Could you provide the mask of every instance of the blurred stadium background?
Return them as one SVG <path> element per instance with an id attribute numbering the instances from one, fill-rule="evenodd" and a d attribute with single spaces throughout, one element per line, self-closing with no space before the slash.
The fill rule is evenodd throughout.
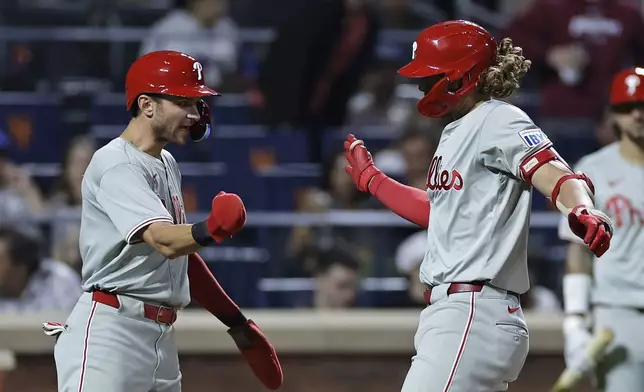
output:
<path id="1" fill-rule="evenodd" d="M 535 119 L 552 138 L 557 149 L 570 163 L 614 140 L 603 113 L 611 74 L 624 65 L 644 63 L 642 10 L 638 2 L 603 0 L 236 0 L 4 0 L 0 15 L 0 347 L 0 391 L 47 392 L 56 390 L 50 338 L 41 333 L 40 324 L 53 318 L 62 322 L 78 297 L 78 232 L 79 184 L 92 152 L 123 131 L 130 116 L 125 109 L 124 80 L 128 65 L 139 55 L 158 48 L 188 52 L 204 63 L 208 84 L 224 94 L 210 102 L 214 112 L 214 136 L 205 143 L 168 148 L 182 165 L 185 203 L 191 222 L 207 211 L 212 197 L 221 190 L 240 194 L 249 209 L 248 227 L 229 243 L 205 249 L 202 254 L 230 295 L 256 319 L 274 342 L 285 364 L 285 392 L 395 391 L 399 388 L 413 352 L 413 337 L 422 301 L 416 277 L 424 248 L 423 233 L 382 208 L 376 201 L 357 193 L 342 168 L 341 142 L 349 131 L 363 138 L 375 156 L 376 164 L 390 175 L 424 189 L 428 165 L 444 123 L 420 117 L 414 110 L 419 91 L 395 73 L 411 56 L 411 45 L 418 30 L 441 20 L 459 18 L 481 23 L 499 38 L 510 35 L 534 63 L 520 93 L 511 99 Z M 529 259 L 533 288 L 522 298 L 531 328 L 531 357 L 513 391 L 547 391 L 563 368 L 560 324 L 562 268 L 566 249 L 555 233 L 558 215 L 541 195 L 535 195 Z M 187 309 L 177 324 L 185 391 L 262 391 L 216 320 L 196 309 Z M 16 272 L 22 264 L 30 273 L 25 277 Z"/>

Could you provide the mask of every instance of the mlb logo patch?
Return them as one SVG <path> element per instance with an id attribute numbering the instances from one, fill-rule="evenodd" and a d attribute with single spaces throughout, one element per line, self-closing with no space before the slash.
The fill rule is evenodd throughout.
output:
<path id="1" fill-rule="evenodd" d="M 519 134 L 525 144 L 529 147 L 533 147 L 538 145 L 549 138 L 539 129 L 529 129 L 531 130 L 526 130 L 519 132 Z"/>

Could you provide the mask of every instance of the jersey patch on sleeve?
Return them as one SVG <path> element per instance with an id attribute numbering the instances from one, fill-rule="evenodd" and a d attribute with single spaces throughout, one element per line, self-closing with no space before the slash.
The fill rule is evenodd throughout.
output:
<path id="1" fill-rule="evenodd" d="M 549 139 L 541 130 L 537 128 L 538 129 L 531 129 L 520 131 L 519 135 L 522 139 L 525 145 L 529 147 L 534 147 Z"/>

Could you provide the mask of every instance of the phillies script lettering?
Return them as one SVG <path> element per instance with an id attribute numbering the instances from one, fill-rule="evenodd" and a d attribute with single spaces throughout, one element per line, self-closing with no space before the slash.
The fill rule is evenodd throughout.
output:
<path id="1" fill-rule="evenodd" d="M 458 191 L 462 189 L 463 185 L 463 179 L 460 173 L 455 168 L 450 172 L 447 170 L 442 170 L 442 156 L 434 156 L 431 162 L 427 178 L 427 188 L 431 190 L 448 190 L 453 189 Z"/>
<path id="2" fill-rule="evenodd" d="M 606 200 L 605 209 L 613 218 L 614 223 L 617 228 L 620 228 L 624 226 L 634 226 L 639 227 L 644 226 L 644 213 L 642 210 L 635 207 L 630 199 L 623 195 L 617 194 Z"/>

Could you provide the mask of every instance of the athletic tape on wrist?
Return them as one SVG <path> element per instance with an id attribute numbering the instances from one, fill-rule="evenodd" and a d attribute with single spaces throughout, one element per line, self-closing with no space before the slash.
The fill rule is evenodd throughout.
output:
<path id="1" fill-rule="evenodd" d="M 566 274 L 563 279 L 563 288 L 564 310 L 566 314 L 582 314 L 587 313 L 590 309 L 590 292 L 592 283 L 592 279 L 590 275 L 581 273 L 575 273 L 571 274 Z"/>

